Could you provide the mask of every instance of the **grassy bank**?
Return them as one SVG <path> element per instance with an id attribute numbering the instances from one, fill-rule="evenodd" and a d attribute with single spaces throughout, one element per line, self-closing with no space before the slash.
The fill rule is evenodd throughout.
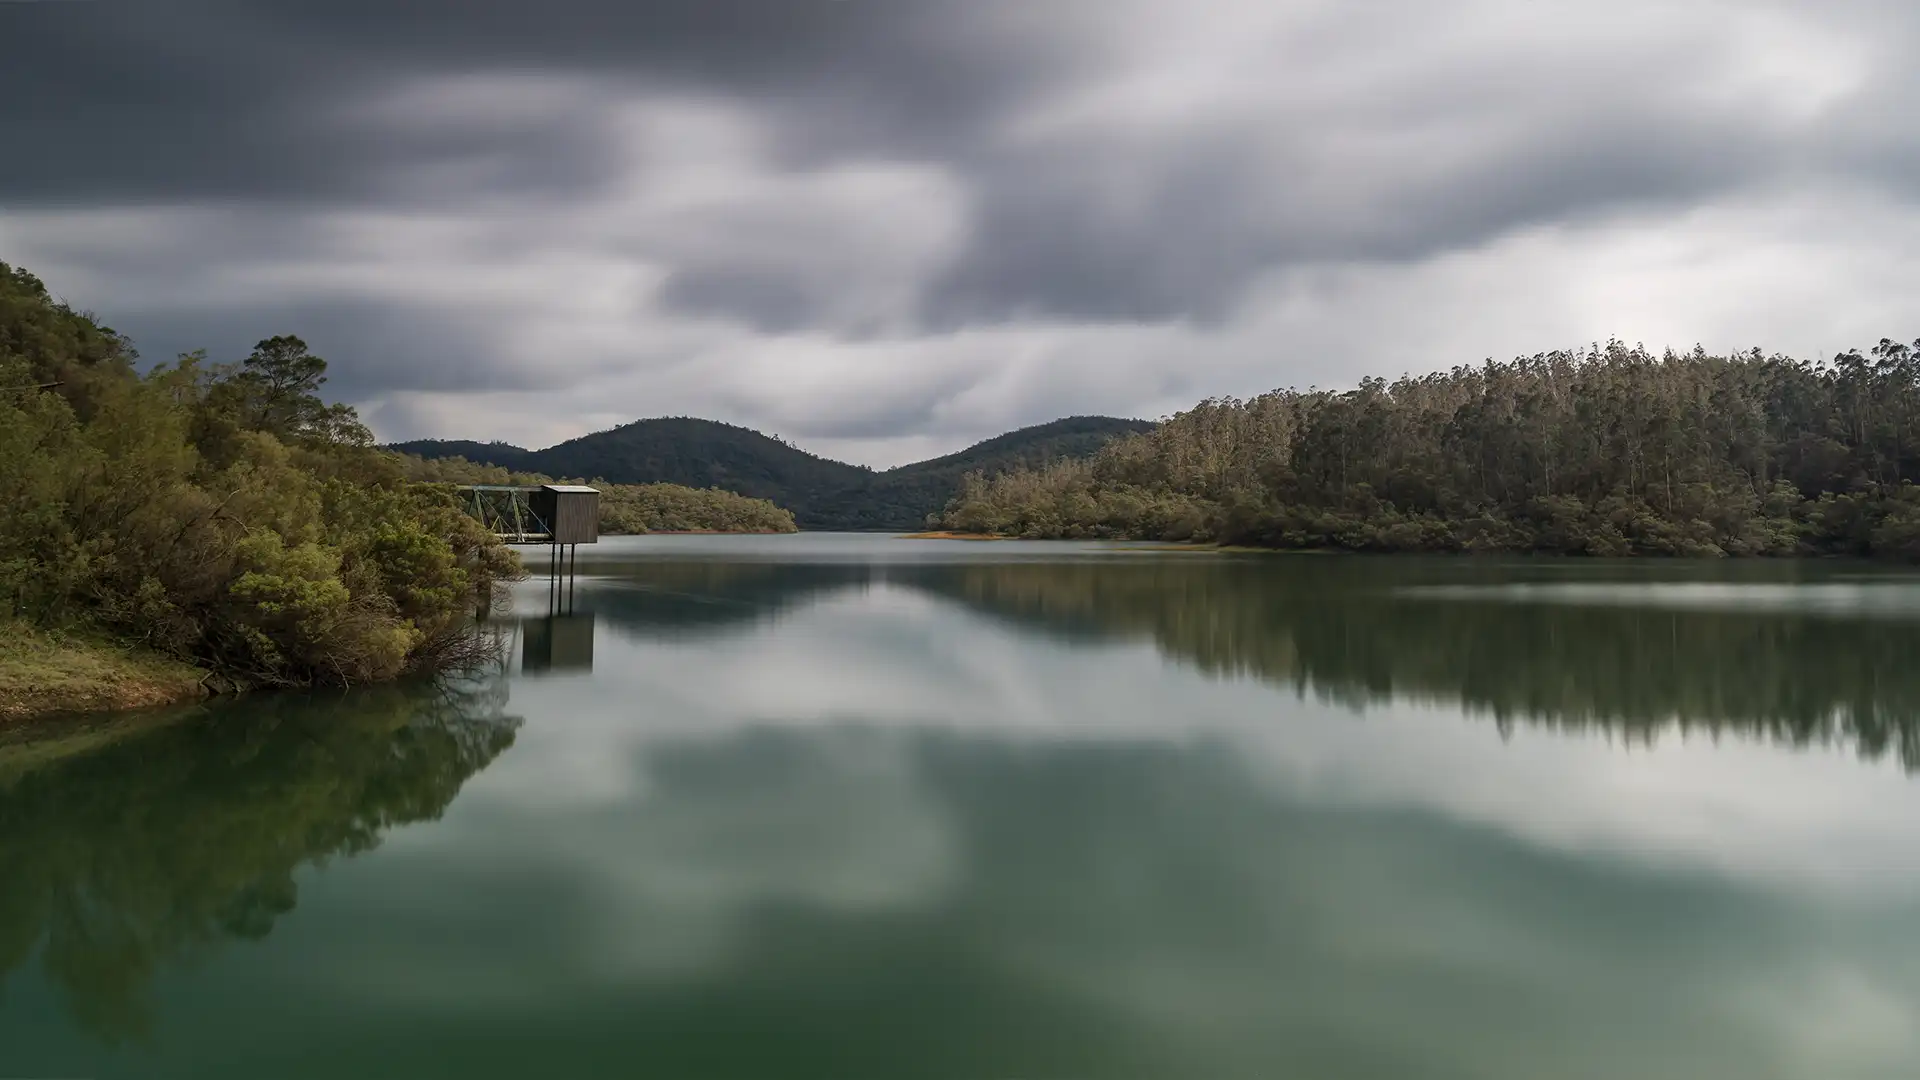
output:
<path id="1" fill-rule="evenodd" d="M 157 706 L 193 700 L 204 695 L 204 671 L 136 648 L 113 645 L 101 639 L 43 631 L 17 620 L 0 621 L 0 726 L 62 713 Z"/>

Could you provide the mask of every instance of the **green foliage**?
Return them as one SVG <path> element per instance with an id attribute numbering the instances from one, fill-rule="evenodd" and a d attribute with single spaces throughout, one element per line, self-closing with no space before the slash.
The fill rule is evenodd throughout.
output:
<path id="1" fill-rule="evenodd" d="M 1249 400 L 1208 400 L 1149 431 L 1110 443 L 1090 460 L 967 478 L 936 523 L 950 529 L 1035 537 L 1107 536 L 1360 551 L 1529 552 L 1602 556 L 1851 554 L 1920 560 L 1920 358 L 1917 349 L 1884 339 L 1868 356 L 1850 352 L 1821 365 L 1753 353 L 1717 358 L 1700 351 L 1658 356 L 1615 342 L 1580 353 L 1560 352 L 1393 382 L 1371 378 L 1349 393 L 1280 390 Z"/>
<path id="2" fill-rule="evenodd" d="M 408 483 L 395 456 L 374 449 L 351 409 L 318 399 L 326 364 L 295 337 L 268 338 L 239 366 L 211 366 L 198 354 L 138 376 L 120 339 L 50 300 L 36 279 L 8 270 L 0 277 L 0 484 L 0 613 L 46 627 L 90 627 L 214 669 L 232 682 L 289 685 L 362 682 L 443 664 L 460 655 L 472 611 L 489 601 L 495 581 L 519 573 L 515 559 L 443 492 Z"/>
<path id="3" fill-rule="evenodd" d="M 92 386 L 99 382 L 110 382 L 130 372 L 136 355 L 130 343 L 114 331 L 51 297 L 41 281 L 24 270 L 0 262 L 0 366 L 6 369 L 0 388 L 58 384 L 85 416 Z"/>
<path id="4" fill-rule="evenodd" d="M 781 441 L 744 428 L 687 417 L 644 420 L 533 452 L 501 443 L 420 441 L 395 445 L 392 449 L 430 459 L 460 458 L 521 473 L 603 478 L 618 484 L 670 484 L 687 488 L 731 491 L 789 508 L 801 528 L 838 530 L 918 530 L 953 496 L 965 475 L 976 471 L 989 475 L 1089 456 L 1117 435 L 1137 433 L 1152 428 L 1147 422 L 1101 417 L 1073 417 L 997 436 L 953 455 L 878 472 L 814 456 Z"/>
<path id="5" fill-rule="evenodd" d="M 797 530 L 793 514 L 768 500 L 751 498 L 715 488 L 696 489 L 674 484 L 611 484 L 596 478 L 592 485 L 600 489 L 600 530 L 607 534 L 637 534 L 666 532 L 790 533 Z M 516 472 L 500 466 L 478 464 L 459 457 L 428 459 L 409 454 L 401 454 L 407 476 L 415 481 L 438 484 L 528 486 L 559 482 L 586 483 L 581 479 L 558 481 L 544 474 Z"/>
<path id="6" fill-rule="evenodd" d="M 407 478 L 423 483 L 465 485 L 533 486 L 557 482 L 553 477 L 540 473 L 511 470 L 503 466 L 481 463 L 457 456 L 429 458 L 402 451 L 398 455 Z"/>
<path id="7" fill-rule="evenodd" d="M 311 354 L 304 340 L 293 336 L 280 336 L 259 341 L 252 353 L 236 366 L 207 367 L 202 353 L 181 358 L 182 378 L 200 381 L 207 406 L 197 418 L 196 443 L 213 461 L 230 461 L 232 440 L 243 431 L 263 432 L 290 443 L 324 446 L 372 446 L 372 436 L 349 405 L 324 403 L 318 392 L 325 381 L 326 361 Z"/>
<path id="8" fill-rule="evenodd" d="M 694 489 L 672 484 L 602 485 L 601 520 L 603 531 L 619 534 L 700 531 L 740 533 L 789 533 L 797 530 L 792 513 L 767 500 L 750 498 L 719 489 Z"/>

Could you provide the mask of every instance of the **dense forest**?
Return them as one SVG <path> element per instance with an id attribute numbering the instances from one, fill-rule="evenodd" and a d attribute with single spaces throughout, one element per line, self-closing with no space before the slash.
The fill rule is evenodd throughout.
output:
<path id="1" fill-rule="evenodd" d="M 1248 400 L 1210 399 L 1148 431 L 1109 444 L 1091 459 L 968 479 L 940 519 L 951 530 L 1036 537 L 1091 536 L 1213 541 L 1269 547 L 1393 551 L 1493 551 L 1604 555 L 1920 555 L 1920 351 L 1885 339 L 1865 355 L 1853 351 L 1819 363 L 1754 352 L 1722 357 L 1701 352 L 1654 354 L 1618 343 L 1396 380 L 1367 379 L 1351 392 L 1282 390 Z"/>
<path id="2" fill-rule="evenodd" d="M 589 483 L 600 489 L 600 530 L 606 534 L 638 534 L 668 532 L 787 533 L 798 530 L 792 514 L 767 500 L 751 498 L 716 488 L 697 489 L 675 484 L 611 484 L 602 479 L 555 479 L 539 473 L 520 472 L 499 466 L 478 464 L 459 457 L 429 459 L 405 453 L 401 455 L 407 475 L 417 482 L 468 485 L 472 484 L 535 485 L 551 483 Z"/>
<path id="3" fill-rule="evenodd" d="M 489 602 L 495 581 L 520 573 L 518 561 L 440 488 L 407 482 L 399 457 L 377 449 L 351 408 L 321 401 L 326 364 L 295 337 L 267 338 L 239 364 L 214 364 L 198 353 L 138 374 L 132 344 L 106 326 L 54 299 L 34 276 L 0 263 L 0 507 L 0 622 L 95 634 L 194 663 L 238 685 L 348 684 L 460 663 L 472 657 L 472 614 Z"/>
<path id="4" fill-rule="evenodd" d="M 820 457 L 750 429 L 694 418 L 646 419 L 534 452 L 504 443 L 429 440 L 394 444 L 390 449 L 429 459 L 457 458 L 524 473 L 598 478 L 617 484 L 670 484 L 699 489 L 716 488 L 770 501 L 790 510 L 800 527 L 817 530 L 918 530 L 952 498 L 969 472 L 990 476 L 1021 468 L 1039 468 L 1053 462 L 1088 457 L 1116 436 L 1147 431 L 1153 426 L 1143 421 L 1081 415 L 1002 434 L 954 454 L 879 472 Z"/>

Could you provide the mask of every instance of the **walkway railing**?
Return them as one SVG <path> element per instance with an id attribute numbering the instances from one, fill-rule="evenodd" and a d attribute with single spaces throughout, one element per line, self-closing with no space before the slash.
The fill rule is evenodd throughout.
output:
<path id="1" fill-rule="evenodd" d="M 552 536 L 551 526 L 534 511 L 530 496 L 540 488 L 505 485 L 465 485 L 458 487 L 466 512 L 508 544 L 533 544 L 550 542 Z"/>

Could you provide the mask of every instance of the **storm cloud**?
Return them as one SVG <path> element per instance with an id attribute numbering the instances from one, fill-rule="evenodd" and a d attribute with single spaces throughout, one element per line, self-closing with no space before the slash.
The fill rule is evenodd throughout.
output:
<path id="1" fill-rule="evenodd" d="M 504 438 L 539 445 L 641 416 L 688 413 L 747 424 L 848 459 L 884 466 L 1069 413 L 1163 414 L 1205 395 L 1352 382 L 1619 337 L 1655 346 L 1761 347 L 1809 356 L 1919 332 L 1905 298 L 1920 232 L 1920 88 L 1907 57 L 1920 35 L 1906 6 L 1888 3 L 1274 3 L 1256 0 L 657 0 L 274 3 L 0 3 L 0 256 L 34 270 L 75 305 L 98 311 L 155 359 L 200 346 L 228 359 L 275 332 L 306 336 L 382 436 Z"/>

